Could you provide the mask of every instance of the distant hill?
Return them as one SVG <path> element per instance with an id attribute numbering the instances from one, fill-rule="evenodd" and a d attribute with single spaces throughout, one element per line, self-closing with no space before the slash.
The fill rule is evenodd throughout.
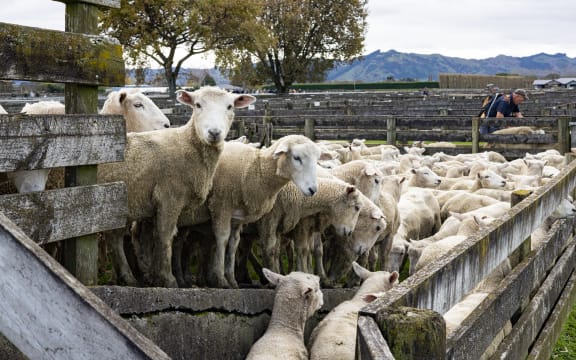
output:
<path id="1" fill-rule="evenodd" d="M 563 77 L 576 77 L 576 58 L 570 58 L 560 53 L 553 55 L 542 53 L 526 57 L 499 56 L 478 60 L 444 56 L 439 54 L 426 55 L 410 53 L 403 53 L 392 50 L 384 52 L 378 51 L 373 52 L 347 64 L 341 64 L 327 73 L 327 82 L 344 81 L 379 82 L 392 78 L 396 80 L 428 80 L 437 81 L 439 73 L 453 73 L 487 75 L 502 73 L 525 75 L 532 75 L 541 78 L 549 74 L 557 74 Z M 230 81 L 215 68 L 207 69 L 197 69 L 183 68 L 180 73 L 177 84 L 186 85 L 190 71 L 197 77 L 201 78 L 205 72 L 209 73 L 219 85 L 228 85 Z M 163 76 L 163 69 L 146 69 L 146 83 L 151 84 L 155 78 Z"/>
<path id="2" fill-rule="evenodd" d="M 386 52 L 376 51 L 356 60 L 349 64 L 343 64 L 330 71 L 327 76 L 327 81 L 351 81 L 376 82 L 383 81 L 391 77 L 397 80 L 405 79 L 424 80 L 430 79 L 436 81 L 440 73 L 452 73 L 492 75 L 500 73 L 512 73 L 522 75 L 532 75 L 540 78 L 553 73 L 566 77 L 576 75 L 576 58 L 570 58 L 560 53 L 553 55 L 542 53 L 526 57 L 498 56 L 481 60 L 450 57 L 437 54 L 427 55 L 399 52 L 391 50 Z"/>

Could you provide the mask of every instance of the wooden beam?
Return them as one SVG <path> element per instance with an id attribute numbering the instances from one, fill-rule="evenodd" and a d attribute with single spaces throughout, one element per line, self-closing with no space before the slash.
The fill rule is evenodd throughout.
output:
<path id="1" fill-rule="evenodd" d="M 49 358 L 71 359 L 170 359 L 167 355 L 153 343 L 137 331 L 106 305 L 95 295 L 72 276 L 28 237 L 10 220 L 0 213 L 0 268 L 2 272 L 2 283 L 0 287 L 0 310 L 2 317 L 0 324 L 0 332 L 25 355 L 32 359 Z"/>
<path id="2" fill-rule="evenodd" d="M 116 8 L 120 8 L 121 6 L 121 1 L 119 0 L 52 0 L 55 1 L 69 4 L 76 3 L 83 3 L 97 5 L 101 7 Z"/>
<path id="3" fill-rule="evenodd" d="M 0 196 L 0 211 L 23 230 L 25 234 L 38 243 L 44 244 L 65 239 L 123 227 L 126 223 L 127 209 L 127 195 L 125 183 L 120 182 L 98 185 L 84 186 L 21 194 L 15 194 Z"/>
<path id="4" fill-rule="evenodd" d="M 92 115 L 19 115 L 0 115 L 0 172 L 22 170 L 94 164 L 120 161 L 124 160 L 124 149 L 126 142 L 124 117 L 117 115 L 112 116 Z"/>
<path id="5" fill-rule="evenodd" d="M 16 25 L 4 23 L 0 23 L 0 79 L 11 80 L 24 80 L 63 83 L 74 83 L 98 86 L 124 86 L 125 69 L 122 54 L 122 47 L 116 42 L 107 37 L 64 32 Z"/>

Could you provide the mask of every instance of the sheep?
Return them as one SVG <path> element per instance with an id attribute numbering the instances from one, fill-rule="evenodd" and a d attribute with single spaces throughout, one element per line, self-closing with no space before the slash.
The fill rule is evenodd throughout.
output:
<path id="1" fill-rule="evenodd" d="M 7 114 L 9 113 L 4 109 L 2 105 L 0 105 L 0 115 Z"/>
<path id="2" fill-rule="evenodd" d="M 420 166 L 422 167 L 414 168 L 409 170 L 410 175 L 407 184 L 406 191 L 411 187 L 433 188 L 440 185 L 442 181 L 440 177 L 429 168 L 426 166 Z"/>
<path id="3" fill-rule="evenodd" d="M 490 188 L 503 189 L 506 185 L 506 180 L 492 170 L 483 170 L 478 172 L 474 179 L 463 179 L 455 183 L 450 189 L 455 190 L 468 190 L 473 192 L 481 188 Z"/>
<path id="4" fill-rule="evenodd" d="M 511 135 L 540 134 L 544 134 L 544 131 L 540 129 L 536 129 L 532 127 L 526 126 L 517 126 L 515 127 L 510 127 L 494 131 L 492 134 L 497 135 Z"/>
<path id="5" fill-rule="evenodd" d="M 179 215 L 184 207 L 199 207 L 204 203 L 212 186 L 212 182 L 217 163 L 223 148 L 224 141 L 234 118 L 234 108 L 243 108 L 256 101 L 253 96 L 242 94 L 232 94 L 215 87 L 204 87 L 191 93 L 180 89 L 177 93 L 177 101 L 194 108 L 190 121 L 181 127 L 137 133 L 128 133 L 124 162 L 104 164 L 98 165 L 98 182 L 125 181 L 128 192 L 128 225 L 135 221 L 151 219 L 155 226 L 153 237 L 156 245 L 152 260 L 155 270 L 151 283 L 158 286 L 176 287 L 177 283 L 172 273 L 171 264 L 172 239 L 176 232 Z M 111 238 L 119 280 L 136 285 L 136 280 L 130 270 L 123 252 L 122 241 L 123 229 L 107 233 L 107 237 Z"/>
<path id="6" fill-rule="evenodd" d="M 496 218 L 488 216 L 481 217 L 475 216 L 466 216 L 460 225 L 456 234 L 434 242 L 423 248 L 419 248 L 420 252 L 419 256 L 414 256 L 414 253 L 409 250 L 413 257 L 410 264 L 410 274 L 413 274 L 449 251 L 475 233 L 487 227 Z M 414 264 L 413 260 L 416 260 Z"/>
<path id="7" fill-rule="evenodd" d="M 137 89 L 128 89 L 130 90 L 111 91 L 108 95 L 100 112 L 103 115 L 123 115 L 126 120 L 126 132 L 139 132 L 162 129 L 170 127 L 170 121 L 151 99 Z"/>
<path id="8" fill-rule="evenodd" d="M 329 174 L 352 185 L 356 186 L 359 190 L 373 202 L 377 202 L 380 194 L 380 186 L 383 176 L 382 172 L 370 163 L 363 160 L 354 160 L 328 171 Z"/>
<path id="9" fill-rule="evenodd" d="M 271 210 L 282 187 L 291 181 L 296 185 L 300 192 L 306 196 L 312 196 L 318 191 L 317 170 L 317 162 L 321 155 L 320 148 L 307 137 L 300 135 L 289 135 L 281 138 L 265 149 L 257 149 L 241 143 L 226 143 L 215 172 L 213 184 L 206 205 L 209 210 L 216 243 L 216 248 L 208 274 L 208 282 L 210 286 L 221 287 L 238 287 L 234 274 L 236 252 L 239 244 L 239 225 L 256 221 Z"/>
<path id="10" fill-rule="evenodd" d="M 531 249 L 533 250 L 537 249 L 546 237 L 547 234 L 556 220 L 565 218 L 570 217 L 576 215 L 576 206 L 568 199 L 563 199 L 561 202 L 553 212 L 553 213 L 544 220 L 543 224 L 533 231 L 531 235 Z"/>
<path id="11" fill-rule="evenodd" d="M 7 178 L 13 182 L 19 193 L 25 193 L 45 190 L 47 181 L 51 169 L 46 169 L 22 170 L 7 173 Z M 61 115 L 65 114 L 65 105 L 56 101 L 40 101 L 42 102 L 30 103 L 26 103 L 20 112 L 29 115 L 33 115 L 52 114 Z"/>
<path id="12" fill-rule="evenodd" d="M 382 211 L 378 206 L 368 199 L 364 198 L 362 207 L 354 230 L 350 236 L 344 237 L 338 235 L 330 236 L 326 240 L 326 254 L 325 258 L 328 264 L 327 283 L 334 286 L 338 281 L 348 274 L 354 261 L 361 257 L 366 257 L 372 248 L 381 237 L 387 226 L 386 219 Z"/>
<path id="13" fill-rule="evenodd" d="M 273 308 L 269 323 L 265 332 L 252 346 L 246 358 L 247 360 L 272 359 L 295 359 L 308 360 L 308 352 L 304 340 L 304 331 L 306 322 L 323 304 L 323 295 L 320 289 L 320 284 L 318 276 L 299 272 L 293 272 L 285 276 L 264 268 L 263 273 L 271 284 L 276 288 Z"/>
<path id="14" fill-rule="evenodd" d="M 355 294 L 352 299 L 343 302 L 333 309 L 324 318 L 313 330 L 309 339 L 308 346 L 310 354 L 310 359 L 354 359 L 356 347 L 358 312 L 366 305 L 397 284 L 399 276 L 398 272 L 391 273 L 384 271 L 372 272 L 362 267 L 357 263 L 353 261 L 352 266 L 355 273 L 363 280 L 362 284 Z"/>
<path id="15" fill-rule="evenodd" d="M 271 210 L 256 222 L 256 226 L 264 265 L 274 271 L 279 271 L 279 260 L 280 236 L 287 235 L 296 228 L 301 219 L 318 214 L 325 214 L 330 219 L 330 223 L 336 227 L 338 234 L 347 235 L 353 231 L 364 204 L 361 198 L 361 194 L 354 186 L 337 179 L 323 178 L 318 178 L 318 191 L 313 197 L 306 197 L 299 191 L 295 185 L 288 183 L 281 189 Z M 311 247 L 308 241 L 300 236 L 293 236 L 297 253 L 297 270 L 309 272 L 308 264 L 309 254 Z"/>
<path id="16" fill-rule="evenodd" d="M 494 204 L 500 201 L 489 196 L 476 194 L 477 193 L 468 193 L 460 193 L 452 197 L 444 203 L 440 211 L 440 215 L 443 220 L 447 218 L 450 212 L 463 213 L 483 207 Z"/>

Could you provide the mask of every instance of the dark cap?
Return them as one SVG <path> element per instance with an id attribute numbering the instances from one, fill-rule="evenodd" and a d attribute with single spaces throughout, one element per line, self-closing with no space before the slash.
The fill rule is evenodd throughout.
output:
<path id="1" fill-rule="evenodd" d="M 525 99 L 523 100 L 528 100 L 529 98 L 527 94 L 526 90 L 522 89 L 516 89 L 514 92 L 514 93 L 523 97 Z"/>

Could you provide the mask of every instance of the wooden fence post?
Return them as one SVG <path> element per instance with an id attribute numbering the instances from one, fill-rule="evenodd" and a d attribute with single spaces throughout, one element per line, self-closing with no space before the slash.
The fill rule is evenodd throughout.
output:
<path id="1" fill-rule="evenodd" d="M 390 145 L 396 145 L 396 118 L 392 117 L 391 117 L 387 119 L 387 144 Z"/>
<path id="2" fill-rule="evenodd" d="M 98 275 L 98 238 L 96 233 L 63 241 L 64 249 L 63 263 L 65 267 L 80 281 L 86 285 L 97 285 Z M 90 85 L 65 84 L 65 104 L 67 114 L 98 114 L 98 87 Z M 97 33 L 98 9 L 95 5 L 83 3 L 66 3 L 66 31 L 93 35 Z M 95 184 L 97 175 L 97 165 L 88 165 L 87 166 L 69 167 L 65 169 L 65 186 L 69 187 Z"/>
<path id="3" fill-rule="evenodd" d="M 571 145 L 570 128 L 569 123 L 570 125 L 569 117 L 563 116 L 558 118 L 558 139 L 559 151 L 563 154 L 570 152 Z"/>
<path id="4" fill-rule="evenodd" d="M 399 359 L 420 359 L 424 360 L 445 359 L 446 355 L 446 325 L 442 315 L 432 310 L 407 307 L 393 307 L 383 309 L 376 314 L 376 321 L 393 355 Z"/>
<path id="5" fill-rule="evenodd" d="M 310 139 L 314 141 L 315 139 L 314 133 L 314 129 L 315 123 L 314 118 L 305 118 L 304 131 L 304 135 Z"/>
<path id="6" fill-rule="evenodd" d="M 473 117 L 472 120 L 472 153 L 478 153 L 479 151 L 479 128 L 481 119 L 478 117 Z"/>

